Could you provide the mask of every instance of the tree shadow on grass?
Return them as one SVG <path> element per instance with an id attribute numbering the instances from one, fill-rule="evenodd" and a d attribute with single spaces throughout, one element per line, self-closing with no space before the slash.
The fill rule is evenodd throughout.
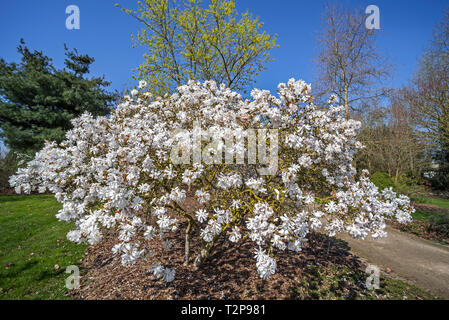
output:
<path id="1" fill-rule="evenodd" d="M 31 269 L 36 266 L 39 262 L 35 260 L 31 260 L 33 261 L 28 261 L 22 264 L 16 265 L 14 265 L 8 268 L 9 269 L 5 271 L 6 277 L 11 278 L 15 278 L 19 276 L 25 271 L 29 269 Z"/>

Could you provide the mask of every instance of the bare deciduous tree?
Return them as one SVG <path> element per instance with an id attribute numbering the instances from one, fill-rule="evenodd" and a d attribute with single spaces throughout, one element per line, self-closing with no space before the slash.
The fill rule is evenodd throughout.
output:
<path id="1" fill-rule="evenodd" d="M 349 118 L 350 109 L 356 109 L 357 105 L 362 102 L 383 96 L 389 91 L 380 85 L 383 79 L 389 76 L 390 66 L 377 51 L 374 44 L 376 30 L 365 28 L 366 15 L 359 9 L 352 12 L 336 4 L 326 6 L 322 21 L 323 27 L 318 39 L 320 50 L 317 60 L 319 72 L 318 88 L 317 97 L 329 94 L 335 94 L 339 99 L 340 103 L 344 104 L 346 117 Z"/>
<path id="2" fill-rule="evenodd" d="M 407 177 L 419 180 L 424 169 L 428 167 L 429 163 L 429 158 L 426 152 L 425 144 L 415 130 L 416 124 L 416 115 L 409 102 L 409 92 L 407 88 L 396 90 L 389 95 L 389 103 L 387 107 L 383 108 L 372 104 L 370 109 L 365 109 L 362 120 L 363 126 L 359 134 L 359 140 L 366 146 L 359 153 L 357 157 L 357 166 L 361 168 L 368 168 L 370 172 L 387 172 L 394 180 L 396 184 L 399 178 L 407 176 Z"/>
<path id="3" fill-rule="evenodd" d="M 419 69 L 414 79 L 414 92 L 412 104 L 415 106 L 421 131 L 424 136 L 428 137 L 430 141 L 435 143 L 434 145 L 446 154 L 446 162 L 449 162 L 449 7 L 445 12 L 443 20 L 436 28 L 433 38 L 429 47 L 424 53 L 420 62 Z"/>

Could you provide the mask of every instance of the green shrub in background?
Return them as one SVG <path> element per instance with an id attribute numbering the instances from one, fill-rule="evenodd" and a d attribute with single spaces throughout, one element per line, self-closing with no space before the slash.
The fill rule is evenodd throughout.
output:
<path id="1" fill-rule="evenodd" d="M 439 235 L 446 238 L 449 238 L 449 212 L 440 212 L 433 215 L 428 218 L 430 225 L 429 223 L 429 228 L 430 230 L 435 232 Z"/>
<path id="2" fill-rule="evenodd" d="M 374 172 L 376 173 L 372 174 L 370 178 L 373 183 L 380 189 L 378 190 L 382 190 L 386 188 L 393 187 L 394 189 L 394 182 L 392 178 L 386 173 L 382 172 Z"/>
<path id="3" fill-rule="evenodd" d="M 9 188 L 10 186 L 8 181 L 10 176 L 14 174 L 17 170 L 19 166 L 19 159 L 14 153 L 10 152 L 5 154 L 0 154 L 0 190 L 2 189 Z"/>
<path id="4" fill-rule="evenodd" d="M 393 179 L 394 183 L 394 187 L 393 188 L 397 193 L 404 194 L 410 197 L 418 197 L 426 195 L 427 193 L 425 186 L 421 184 L 419 180 L 417 178 L 408 176 L 409 175 L 402 174 L 404 175 L 400 175 L 395 179 Z"/>
<path id="5" fill-rule="evenodd" d="M 392 187 L 395 192 L 409 196 L 415 197 L 424 195 L 426 194 L 425 187 L 419 183 L 419 181 L 415 178 L 410 177 L 404 174 L 402 175 L 398 175 L 394 180 L 388 173 L 382 172 L 376 172 L 369 177 L 373 183 L 381 190 L 387 188 Z"/>
<path id="6" fill-rule="evenodd" d="M 437 170 L 428 170 L 431 174 L 427 179 L 431 185 L 434 190 L 448 191 L 449 189 L 449 165 L 445 165 L 447 166 L 442 166 Z"/>

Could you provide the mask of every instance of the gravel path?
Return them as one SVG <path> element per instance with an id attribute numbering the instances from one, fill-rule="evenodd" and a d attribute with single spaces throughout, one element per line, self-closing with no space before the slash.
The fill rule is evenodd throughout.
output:
<path id="1" fill-rule="evenodd" d="M 422 288 L 427 290 L 436 295 L 449 299 L 449 247 L 442 245 L 410 235 L 387 226 L 388 237 L 377 240 L 370 239 L 358 241 L 353 239 L 348 236 L 340 236 L 341 239 L 347 241 L 353 252 L 384 271 L 388 268 L 391 269 L 391 275 L 395 275 L 411 282 Z"/>

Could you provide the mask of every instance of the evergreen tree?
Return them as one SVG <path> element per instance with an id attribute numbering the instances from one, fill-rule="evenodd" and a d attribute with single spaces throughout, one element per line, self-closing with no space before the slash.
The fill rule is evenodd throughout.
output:
<path id="1" fill-rule="evenodd" d="M 33 154 L 43 146 L 45 139 L 60 142 L 64 139 L 65 132 L 71 128 L 70 120 L 87 111 L 95 115 L 106 115 L 116 95 L 105 90 L 110 83 L 101 78 L 87 78 L 90 66 L 95 60 L 91 56 L 79 54 L 76 49 L 70 50 L 65 47 L 66 53 L 65 68 L 58 70 L 52 65 L 52 59 L 46 56 L 40 51 L 31 52 L 25 45 L 22 38 L 18 50 L 22 57 L 20 63 L 7 63 L 4 59 L 0 59 L 0 136 L 11 151 L 28 154 Z"/>

